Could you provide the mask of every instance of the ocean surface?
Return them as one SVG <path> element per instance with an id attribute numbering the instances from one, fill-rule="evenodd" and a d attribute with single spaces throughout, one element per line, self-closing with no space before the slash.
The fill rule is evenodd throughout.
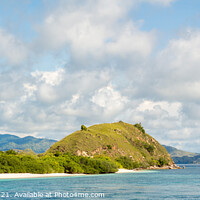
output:
<path id="1" fill-rule="evenodd" d="M 0 199 L 6 199 L 10 200 L 15 199 L 63 199 L 105 199 L 123 200 L 144 199 L 189 199 L 200 199 L 200 165 L 185 165 L 187 169 L 175 170 L 165 170 L 143 171 L 134 173 L 118 174 L 95 175 L 52 178 L 42 178 L 13 180 L 9 179 L 0 180 Z"/>

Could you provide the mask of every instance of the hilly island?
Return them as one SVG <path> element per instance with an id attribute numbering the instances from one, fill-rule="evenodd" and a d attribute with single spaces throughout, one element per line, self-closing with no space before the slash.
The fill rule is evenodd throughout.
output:
<path id="1" fill-rule="evenodd" d="M 83 125 L 81 126 L 81 130 L 75 132 L 69 135 L 52 145 L 45 153 L 36 155 L 27 155 L 10 150 L 5 152 L 0 152 L 0 173 L 83 173 L 87 174 L 110 173 L 116 172 L 119 168 L 132 169 L 174 169 L 178 168 L 165 148 L 161 145 L 154 138 L 147 134 L 140 123 L 133 125 L 121 121 L 116 123 L 110 123 L 94 125 L 87 128 Z"/>

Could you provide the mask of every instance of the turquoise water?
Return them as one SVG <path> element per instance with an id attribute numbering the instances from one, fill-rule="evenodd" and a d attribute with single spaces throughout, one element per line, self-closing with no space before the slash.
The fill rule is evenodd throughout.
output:
<path id="1" fill-rule="evenodd" d="M 166 170 L 144 171 L 133 173 L 121 174 L 93 175 L 76 177 L 42 178 L 33 179 L 7 180 L 0 180 L 0 193 L 2 197 L 0 199 L 41 199 L 112 199 L 121 200 L 144 199 L 200 199 L 200 165 L 186 165 L 186 170 Z M 104 193 L 104 198 L 93 198 L 73 197 L 69 198 L 65 195 L 79 195 L 80 193 L 85 195 L 86 193 L 89 195 L 100 195 Z M 25 195 L 30 195 L 25 197 L 20 197 L 20 195 Z M 34 193 L 36 197 L 31 197 Z M 42 194 L 44 196 L 37 197 Z"/>

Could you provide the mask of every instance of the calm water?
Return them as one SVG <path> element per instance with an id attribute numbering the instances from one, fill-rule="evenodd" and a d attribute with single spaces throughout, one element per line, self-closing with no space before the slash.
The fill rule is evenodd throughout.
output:
<path id="1" fill-rule="evenodd" d="M 38 178 L 38 179 L 0 180 L 0 192 L 9 192 L 4 195 L 8 195 L 9 197 L 2 197 L 0 199 L 114 199 L 115 200 L 131 200 L 131 199 L 200 199 L 200 165 L 187 165 L 185 170 L 158 170 L 158 171 L 143 171 L 143 172 L 129 173 L 129 174 L 91 175 L 91 176 L 81 176 L 82 177 Z M 66 196 L 68 191 L 68 195 L 74 195 L 80 193 L 85 195 L 86 192 L 88 195 L 102 195 L 93 193 L 104 193 L 104 198 L 69 198 Z M 40 196 L 39 198 L 33 197 L 20 197 L 20 195 L 33 195 L 35 191 L 35 195 L 43 195 L 43 197 Z M 1 196 L 3 196 L 4 194 L 1 193 Z M 61 195 L 65 196 L 62 198 Z M 15 195 L 17 196 L 14 198 Z"/>

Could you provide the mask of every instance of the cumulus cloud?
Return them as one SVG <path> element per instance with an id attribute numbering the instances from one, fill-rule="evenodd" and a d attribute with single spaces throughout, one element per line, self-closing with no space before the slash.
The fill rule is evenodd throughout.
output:
<path id="1" fill-rule="evenodd" d="M 200 70 L 199 66 L 200 60 L 198 53 L 200 49 L 200 32 L 196 30 L 191 30 L 175 39 L 171 39 L 162 50 L 156 53 L 156 30 L 146 31 L 142 30 L 129 14 L 139 7 L 135 6 L 142 3 L 149 3 L 168 7 L 175 0 L 143 0 L 139 1 L 103 0 L 93 1 L 89 0 L 83 1 L 79 0 L 57 1 L 53 9 L 48 11 L 40 23 L 34 26 L 37 36 L 28 46 L 6 31 L 0 28 L 0 57 L 2 62 L 10 66 L 30 65 L 29 71 L 20 69 L 1 72 L 0 77 L 0 133 L 10 133 L 60 139 L 66 135 L 80 128 L 81 124 L 91 125 L 95 123 L 112 122 L 121 120 L 131 123 L 141 122 L 147 132 L 164 144 L 170 144 L 185 149 L 192 150 L 194 141 L 199 144 L 198 131 L 200 127 L 198 120 L 200 107 L 199 102 L 200 96 L 199 89 L 200 85 L 199 76 Z M 55 70 L 32 70 L 39 63 L 38 59 L 49 53 L 56 57 L 62 54 L 64 64 L 60 66 L 55 66 Z M 34 58 L 29 64 L 26 60 L 30 52 L 34 53 Z"/>
<path id="2" fill-rule="evenodd" d="M 0 29 L 0 57 L 3 62 L 6 62 L 6 64 L 17 65 L 22 64 L 22 62 L 24 62 L 27 56 L 27 52 L 28 50 L 23 42 L 17 39 L 17 38 L 1 28 Z"/>
<path id="3" fill-rule="evenodd" d="M 70 73 L 63 69 L 59 69 L 50 72 L 46 71 L 40 72 L 36 71 L 32 73 L 30 77 L 25 77 L 19 71 L 16 75 L 17 79 L 12 81 L 12 89 L 15 93 L 7 97 L 1 96 L 0 107 L 1 116 L 0 117 L 1 124 L 4 128 L 5 133 L 11 132 L 9 133 L 33 134 L 42 137 L 60 138 L 67 134 L 66 132 L 74 131 L 79 125 L 80 121 L 91 123 L 93 118 L 98 118 L 97 113 L 92 112 L 92 104 L 91 99 L 95 92 L 95 91 L 109 84 L 111 78 L 109 70 L 93 71 L 90 72 L 86 71 L 82 71 Z M 1 85 L 1 91 L 6 92 L 11 81 L 9 78 L 12 77 L 9 73 L 4 73 L 4 78 L 9 81 Z M 118 94 L 113 91 L 113 95 Z"/>
<path id="4" fill-rule="evenodd" d="M 198 101 L 200 97 L 199 87 L 200 85 L 199 76 L 200 70 L 199 66 L 200 60 L 198 53 L 200 50 L 200 31 L 193 31 L 188 33 L 183 37 L 179 39 L 170 41 L 167 47 L 158 54 L 157 61 L 158 69 L 160 77 L 158 77 L 158 82 L 161 87 L 158 86 L 157 91 L 162 95 L 169 98 L 170 97 L 173 99 L 179 99 L 183 101 Z"/>
<path id="5" fill-rule="evenodd" d="M 124 91 L 131 101 L 137 99 L 138 101 L 133 107 L 126 110 L 122 116 L 125 119 L 127 115 L 133 121 L 142 122 L 147 131 L 161 142 L 170 145 L 170 144 L 183 149 L 193 151 L 197 151 L 197 147 L 193 145 L 194 140 L 198 139 L 198 131 L 200 127 L 198 122 L 199 116 L 198 112 L 199 108 L 199 89 L 200 85 L 199 78 L 199 64 L 200 62 L 198 54 L 200 45 L 199 43 L 200 35 L 198 30 L 186 29 L 184 33 L 182 33 L 179 38 L 173 39 L 160 51 L 155 55 L 155 60 L 147 59 L 136 67 L 130 68 L 127 72 L 127 77 L 130 81 Z"/>
<path id="6" fill-rule="evenodd" d="M 45 83 L 53 86 L 55 85 L 59 85 L 60 83 L 63 79 L 64 69 L 58 69 L 58 70 L 50 72 L 48 71 L 36 71 L 31 73 L 32 77 L 35 77 L 37 80 L 45 82 Z"/>
<path id="7" fill-rule="evenodd" d="M 81 3 L 77 1 L 81 6 L 77 6 L 68 2 L 62 1 L 61 6 L 57 8 L 50 14 L 46 17 L 42 25 L 43 26 L 36 27 L 39 35 L 38 42 L 41 48 L 50 49 L 60 49 L 69 47 L 71 62 L 77 63 L 77 67 L 91 65 L 92 67 L 105 65 L 106 66 L 111 63 L 115 59 L 128 59 L 140 56 L 143 57 L 150 55 L 154 46 L 155 38 L 155 33 L 152 31 L 148 32 L 140 31 L 133 21 L 128 19 L 127 16 L 128 12 L 132 5 L 131 1 L 127 1 L 123 2 L 118 0 L 112 1 L 114 0 L 108 1 L 103 0 L 99 1 L 86 1 Z"/>
<path id="8" fill-rule="evenodd" d="M 181 109 L 181 103 L 177 102 L 170 103 L 165 101 L 161 102 L 144 101 L 144 102 L 139 105 L 137 109 L 139 111 L 152 111 L 157 109 L 158 108 L 162 109 L 166 111 L 170 117 L 176 116 L 174 117 L 178 116 Z"/>
<path id="9" fill-rule="evenodd" d="M 198 120 L 199 101 L 200 95 L 199 91 L 200 83 L 198 73 L 199 75 L 199 65 L 200 61 L 198 55 L 200 43 L 200 34 L 198 30 L 186 30 L 182 36 L 177 39 L 170 40 L 167 46 L 157 54 L 155 62 L 153 66 L 143 74 L 144 78 L 142 80 L 146 79 L 145 83 L 139 82 L 141 87 L 145 85 L 151 93 L 147 93 L 148 98 L 159 99 L 167 101 L 172 103 L 172 110 L 176 111 L 179 117 L 173 118 L 176 116 L 169 116 L 168 120 L 162 118 L 161 114 L 160 120 L 156 120 L 155 122 L 150 121 L 153 125 L 146 125 L 153 128 L 151 129 L 156 131 L 156 125 L 163 131 L 162 136 L 165 136 L 165 140 L 158 134 L 156 134 L 160 140 L 169 144 L 176 145 L 181 148 L 195 151 L 192 143 L 198 134 L 198 130 L 200 127 L 198 124 Z M 149 102 L 142 105 L 143 109 L 146 107 L 149 108 L 155 105 Z M 164 106 L 159 105 L 161 109 Z M 165 127 L 164 131 L 161 126 Z"/>
<path id="10" fill-rule="evenodd" d="M 121 95 L 119 91 L 115 91 L 111 85 L 101 88 L 97 91 L 94 92 L 96 93 L 92 96 L 91 101 L 98 106 L 98 107 L 103 108 L 104 116 L 104 117 L 109 116 L 110 118 L 110 116 L 114 117 L 114 115 L 115 115 L 121 111 L 124 107 L 125 103 L 129 102 L 128 101 L 127 97 Z M 100 111 L 101 110 L 97 111 L 100 112 Z"/>

